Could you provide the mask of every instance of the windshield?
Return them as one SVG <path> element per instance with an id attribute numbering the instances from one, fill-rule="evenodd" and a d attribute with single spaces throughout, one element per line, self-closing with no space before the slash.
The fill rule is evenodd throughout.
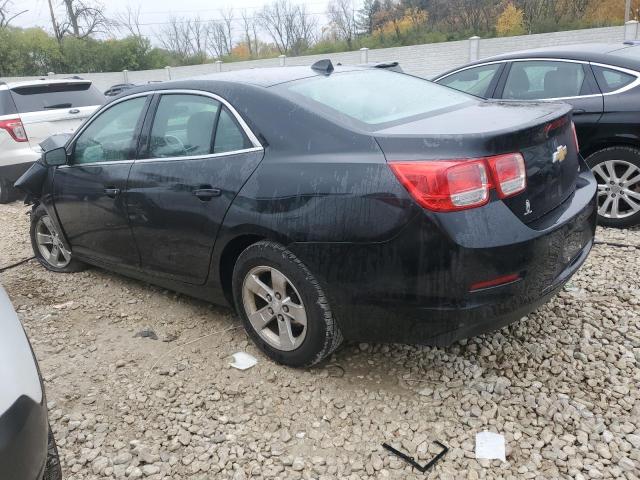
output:
<path id="1" fill-rule="evenodd" d="M 475 101 L 471 96 L 433 83 L 419 78 L 390 71 L 372 69 L 333 74 L 328 76 L 317 76 L 296 81 L 283 85 L 292 93 L 326 107 L 333 111 L 370 126 L 377 126 L 439 111 Z"/>

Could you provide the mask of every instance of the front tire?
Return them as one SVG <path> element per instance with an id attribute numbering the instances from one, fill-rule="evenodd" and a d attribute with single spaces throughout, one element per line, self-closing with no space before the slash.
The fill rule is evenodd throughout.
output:
<path id="1" fill-rule="evenodd" d="M 67 250 L 61 237 L 44 206 L 38 206 L 32 213 L 31 218 L 30 237 L 35 258 L 46 268 L 51 271 L 63 273 L 76 272 L 83 270 L 86 266 L 81 262 L 73 258 L 71 251 Z"/>
<path id="2" fill-rule="evenodd" d="M 235 305 L 247 332 L 256 345 L 274 361 L 292 367 L 306 367 L 318 363 L 329 355 L 340 345 L 343 337 L 333 316 L 327 299 L 319 283 L 308 269 L 294 254 L 278 243 L 267 241 L 262 241 L 248 247 L 239 256 L 234 267 L 232 283 Z"/>
<path id="3" fill-rule="evenodd" d="M 603 226 L 621 228 L 629 227 L 640 223 L 640 149 L 624 146 L 617 146 L 603 149 L 589 156 L 586 161 L 593 172 L 598 183 L 598 223 Z"/>

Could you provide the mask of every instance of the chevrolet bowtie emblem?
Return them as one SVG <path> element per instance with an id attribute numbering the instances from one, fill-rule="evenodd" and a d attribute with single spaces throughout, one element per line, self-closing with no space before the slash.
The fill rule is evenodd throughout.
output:
<path id="1" fill-rule="evenodd" d="M 560 145 L 553 154 L 552 157 L 552 163 L 556 163 L 564 161 L 567 155 L 568 151 L 567 147 L 564 145 Z"/>

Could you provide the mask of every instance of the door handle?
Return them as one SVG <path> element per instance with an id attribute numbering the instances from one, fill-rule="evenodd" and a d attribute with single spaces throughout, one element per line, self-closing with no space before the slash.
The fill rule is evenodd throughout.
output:
<path id="1" fill-rule="evenodd" d="M 200 188 L 193 191 L 193 194 L 201 200 L 206 201 L 211 200 L 211 198 L 221 196 L 221 190 L 217 188 L 213 188 L 207 187 L 209 188 Z"/>
<path id="2" fill-rule="evenodd" d="M 111 198 L 115 198 L 119 195 L 120 191 L 120 189 L 118 188 L 109 187 L 104 189 L 104 194 L 109 197 Z"/>
<path id="3" fill-rule="evenodd" d="M 586 113 L 586 110 L 584 109 L 574 109 L 572 113 L 575 114 L 581 114 Z"/>

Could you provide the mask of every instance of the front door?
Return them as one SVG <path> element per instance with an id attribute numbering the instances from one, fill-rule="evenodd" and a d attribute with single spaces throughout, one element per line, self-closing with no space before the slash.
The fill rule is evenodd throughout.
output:
<path id="1" fill-rule="evenodd" d="M 161 95 L 152 124 L 144 126 L 149 132 L 147 146 L 141 148 L 146 154 L 134 162 L 129 179 L 127 200 L 130 222 L 140 252 L 142 268 L 153 274 L 188 283 L 201 284 L 206 281 L 209 270 L 211 254 L 218 230 L 233 199 L 262 159 L 263 150 L 232 110 L 215 97 L 207 94 L 169 92 Z"/>
<path id="2" fill-rule="evenodd" d="M 124 263 L 134 266 L 139 264 L 139 257 L 128 221 L 126 206 L 126 190 L 127 180 L 135 157 L 138 136 L 148 105 L 150 96 L 144 95 L 116 103 L 96 116 L 72 143 L 69 164 L 58 168 L 54 176 L 54 204 L 63 229 L 74 253 L 110 263 Z"/>

